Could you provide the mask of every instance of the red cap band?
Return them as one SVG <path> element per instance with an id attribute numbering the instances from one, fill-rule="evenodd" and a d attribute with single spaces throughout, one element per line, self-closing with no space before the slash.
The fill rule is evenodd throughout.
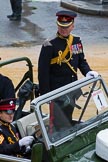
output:
<path id="1" fill-rule="evenodd" d="M 16 103 L 16 99 L 15 98 L 13 99 L 8 99 L 0 101 L 0 110 L 11 110 L 15 109 Z"/>

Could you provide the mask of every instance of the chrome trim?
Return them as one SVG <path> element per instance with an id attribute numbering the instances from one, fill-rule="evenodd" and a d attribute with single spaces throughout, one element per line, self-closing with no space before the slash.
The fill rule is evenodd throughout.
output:
<path id="1" fill-rule="evenodd" d="M 32 161 L 27 159 L 15 157 L 7 155 L 0 154 L 0 160 L 5 160 L 7 162 L 30 162 Z"/>

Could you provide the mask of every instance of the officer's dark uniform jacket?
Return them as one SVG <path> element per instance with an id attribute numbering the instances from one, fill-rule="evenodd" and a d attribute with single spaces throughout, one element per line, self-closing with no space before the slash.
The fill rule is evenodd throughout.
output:
<path id="1" fill-rule="evenodd" d="M 18 144 L 19 137 L 17 132 L 14 126 L 13 125 L 0 120 L 0 153 L 2 154 L 11 155 L 19 157 L 23 157 L 23 153 L 25 150 L 25 148 L 20 148 L 19 143 Z"/>
<path id="2" fill-rule="evenodd" d="M 89 66 L 84 57 L 83 48 L 80 38 L 81 37 L 77 37 L 73 36 L 73 41 L 71 46 L 72 52 L 72 56 L 70 60 L 69 59 L 69 63 L 73 68 L 75 70 L 71 70 L 71 68 L 65 63 L 61 62 L 61 64 L 56 64 L 58 63 L 52 64 L 51 63 L 51 59 L 57 57 L 59 52 L 60 51 L 64 51 L 67 45 L 67 41 L 59 35 L 57 37 L 52 40 L 45 42 L 43 46 L 42 47 L 40 54 L 38 66 L 38 75 L 40 90 L 41 95 L 51 91 L 65 85 L 77 80 L 77 69 L 79 69 L 84 76 L 91 70 Z M 70 56 L 70 53 L 68 52 L 67 56 L 66 54 L 66 58 L 67 60 Z"/>
<path id="3" fill-rule="evenodd" d="M 15 92 L 14 87 L 12 82 L 9 78 L 5 76 L 0 74 L 0 100 L 3 99 L 11 98 L 15 98 Z"/>

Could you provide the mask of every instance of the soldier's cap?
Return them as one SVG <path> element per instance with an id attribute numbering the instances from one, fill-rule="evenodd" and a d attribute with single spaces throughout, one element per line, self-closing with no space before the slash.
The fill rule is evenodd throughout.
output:
<path id="1" fill-rule="evenodd" d="M 4 99 L 0 101 L 0 111 L 4 111 L 8 114 L 11 114 L 15 112 L 16 102 L 16 98 L 11 98 L 7 99 Z"/>
<path id="2" fill-rule="evenodd" d="M 57 25 L 58 25 L 62 27 L 68 27 L 74 22 L 74 18 L 78 15 L 75 13 L 76 12 L 63 10 L 58 12 L 57 11 L 56 16 L 58 16 L 57 21 Z"/>

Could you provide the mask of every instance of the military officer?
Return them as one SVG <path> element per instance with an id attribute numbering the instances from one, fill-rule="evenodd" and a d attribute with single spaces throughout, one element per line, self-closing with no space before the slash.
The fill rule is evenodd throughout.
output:
<path id="1" fill-rule="evenodd" d="M 11 99 L 7 99 L 0 101 L 0 153 L 2 154 L 11 155 L 19 157 L 27 157 L 28 159 L 28 152 L 27 152 L 30 148 L 30 146 L 32 143 L 34 139 L 34 137 L 32 136 L 28 136 L 24 137 L 21 139 L 20 140 L 19 135 L 14 125 L 12 125 L 12 123 L 14 115 L 15 110 L 16 100 L 15 98 L 9 98 Z"/>
<path id="2" fill-rule="evenodd" d="M 80 37 L 75 36 L 71 33 L 74 28 L 74 21 L 77 16 L 76 12 L 65 10 L 63 10 L 56 13 L 57 19 L 56 23 L 58 28 L 57 31 L 55 38 L 45 41 L 43 45 L 42 46 L 39 58 L 38 65 L 38 77 L 39 81 L 40 93 L 41 95 L 49 92 L 77 80 L 77 70 L 79 69 L 84 76 L 90 76 L 97 77 L 98 75 L 97 71 L 92 71 L 90 67 L 85 58 L 85 56 L 83 50 L 83 46 Z M 52 111 L 51 109 L 51 121 L 52 125 L 58 122 L 54 122 L 55 119 L 56 121 L 57 112 L 53 117 L 54 113 L 53 112 L 54 108 L 54 106 Z M 66 114 L 71 114 L 73 110 L 70 111 L 68 108 Z M 69 119 L 71 115 L 68 115 L 68 117 Z"/>

